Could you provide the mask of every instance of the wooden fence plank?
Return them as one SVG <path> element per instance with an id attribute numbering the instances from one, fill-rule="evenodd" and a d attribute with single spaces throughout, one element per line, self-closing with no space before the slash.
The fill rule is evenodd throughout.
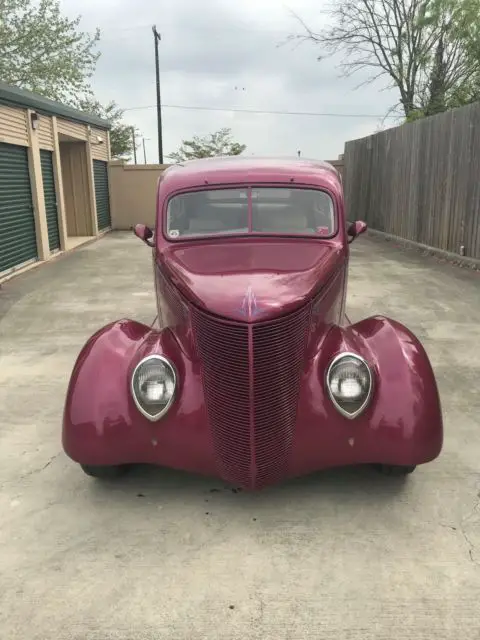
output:
<path id="1" fill-rule="evenodd" d="M 460 253 L 463 246 L 467 257 L 480 259 L 480 102 L 413 123 L 400 126 L 359 140 L 349 141 L 345 148 L 345 194 L 348 220 L 364 219 L 371 228 L 453 253 Z"/>
<path id="2" fill-rule="evenodd" d="M 469 134 L 470 146 L 469 150 L 470 168 L 469 193 L 468 193 L 465 217 L 465 255 L 475 258 L 480 259 L 480 109 L 471 109 L 469 125 Z"/>

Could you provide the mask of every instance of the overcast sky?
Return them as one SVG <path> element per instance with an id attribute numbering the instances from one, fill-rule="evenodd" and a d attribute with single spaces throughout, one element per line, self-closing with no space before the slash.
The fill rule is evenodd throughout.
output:
<path id="1" fill-rule="evenodd" d="M 184 139 L 213 132 L 222 127 L 230 127 L 236 140 L 247 145 L 247 154 L 264 155 L 294 155 L 301 149 L 302 156 L 323 159 L 336 159 L 347 141 L 373 133 L 382 121 L 375 117 L 335 117 L 259 114 L 172 108 L 167 105 L 191 107 L 251 109 L 255 110 L 384 115 L 396 100 L 395 92 L 382 90 L 384 82 L 355 90 L 362 78 L 342 79 L 335 60 L 316 61 L 320 50 L 311 43 L 278 46 L 291 34 L 302 32 L 301 26 L 289 10 L 293 10 L 314 29 L 320 29 L 326 18 L 320 13 L 324 0 L 174 0 L 62 0 L 63 10 L 70 16 L 82 15 L 81 27 L 87 31 L 98 26 L 102 30 L 101 56 L 93 83 L 98 99 L 104 102 L 114 100 L 126 110 L 125 121 L 138 127 L 146 138 L 147 162 L 157 162 L 154 52 L 151 25 L 155 23 L 162 37 L 160 45 L 161 87 L 163 111 L 164 155 L 176 150 Z M 138 159 L 143 163 L 143 152 Z M 150 106 L 154 108 L 129 109 Z"/>

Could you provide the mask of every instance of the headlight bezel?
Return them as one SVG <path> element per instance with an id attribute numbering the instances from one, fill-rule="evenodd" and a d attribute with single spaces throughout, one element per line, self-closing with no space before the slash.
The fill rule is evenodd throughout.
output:
<path id="1" fill-rule="evenodd" d="M 374 389 L 374 375 L 371 367 L 365 358 L 356 353 L 348 351 L 344 351 L 337 354 L 331 361 L 327 369 L 325 376 L 325 385 L 330 399 L 335 408 L 340 414 L 348 419 L 352 420 L 356 418 L 365 411 L 371 400 Z M 358 408 L 354 411 L 350 412 L 343 408 L 334 394 L 331 389 L 330 382 L 331 374 L 333 369 L 341 360 L 350 358 L 358 362 L 361 366 L 365 368 L 368 378 L 369 388 L 364 400 Z"/>
<path id="2" fill-rule="evenodd" d="M 173 363 L 165 356 L 158 354 L 150 354 L 140 360 L 135 367 L 131 375 L 130 382 L 130 391 L 136 407 L 141 414 L 151 422 L 155 422 L 161 419 L 170 409 L 176 398 L 178 385 L 178 378 L 176 369 Z M 135 388 L 135 380 L 141 368 L 147 363 L 152 361 L 159 361 L 170 370 L 174 385 L 173 393 L 165 406 L 161 410 L 154 414 L 148 413 L 139 401 Z"/>

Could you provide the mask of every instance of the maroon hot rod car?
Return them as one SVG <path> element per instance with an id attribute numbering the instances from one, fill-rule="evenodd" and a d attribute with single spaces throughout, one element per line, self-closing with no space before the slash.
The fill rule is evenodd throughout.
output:
<path id="1" fill-rule="evenodd" d="M 440 455 L 443 438 L 441 407 L 434 374 L 423 346 L 407 328 L 387 317 L 373 316 L 351 325 L 345 312 L 349 243 L 367 228 L 363 222 L 346 223 L 341 177 L 331 165 L 322 162 L 234 157 L 191 161 L 167 168 L 159 181 L 155 232 L 140 223 L 134 232 L 152 249 L 159 329 L 126 318 L 107 325 L 90 338 L 77 359 L 69 385 L 63 419 L 63 445 L 67 454 L 91 476 L 110 477 L 122 473 L 133 463 L 150 463 L 218 477 L 237 486 L 254 489 L 331 466 L 370 463 L 387 473 L 407 474 Z"/>

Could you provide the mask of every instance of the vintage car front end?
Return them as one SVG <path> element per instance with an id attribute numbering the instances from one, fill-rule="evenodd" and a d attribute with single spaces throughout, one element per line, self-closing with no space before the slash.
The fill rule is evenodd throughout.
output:
<path id="1" fill-rule="evenodd" d="M 433 371 L 423 346 L 407 328 L 390 319 L 376 315 L 351 325 L 344 312 L 348 261 L 346 236 L 341 224 L 330 238 L 235 237 L 219 239 L 168 242 L 157 230 L 156 242 L 152 243 L 160 329 L 127 320 L 115 322 L 96 333 L 87 343 L 75 363 L 67 395 L 63 425 L 63 446 L 68 455 L 94 477 L 118 474 L 134 463 L 154 464 L 220 478 L 240 488 L 257 489 L 324 468 L 356 464 L 375 464 L 386 470 L 406 473 L 440 455 L 443 439 L 441 407 Z"/>
<path id="2" fill-rule="evenodd" d="M 175 293 L 170 292 L 172 326 L 160 331 L 126 319 L 105 328 L 93 338 L 77 360 L 68 394 L 64 425 L 64 447 L 68 454 L 86 468 L 117 470 L 133 462 L 166 466 L 221 478 L 243 488 L 256 489 L 323 468 L 351 464 L 374 463 L 406 468 L 434 460 L 442 447 L 442 420 L 435 378 L 425 351 L 408 330 L 387 318 L 373 317 L 351 326 L 328 324 L 314 314 L 318 299 L 279 319 L 249 323 L 225 320 L 174 299 Z M 329 307 L 328 290 L 320 300 Z"/>

